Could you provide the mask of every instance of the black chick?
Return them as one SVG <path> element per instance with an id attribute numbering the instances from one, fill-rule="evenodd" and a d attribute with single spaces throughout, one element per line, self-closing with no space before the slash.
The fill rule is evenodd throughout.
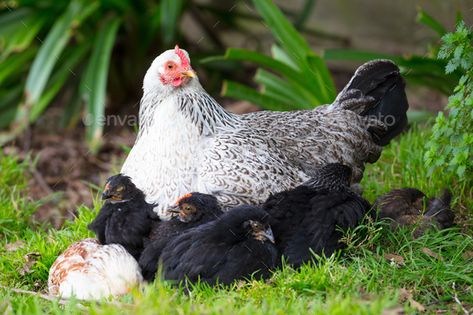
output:
<path id="1" fill-rule="evenodd" d="M 278 257 L 278 252 L 274 244 L 274 240 L 270 225 L 270 217 L 266 212 L 259 208 L 251 206 L 240 206 L 225 213 L 218 219 L 187 231 L 172 240 L 164 249 L 160 258 L 163 268 L 164 279 L 179 281 L 188 280 L 192 282 L 201 281 L 213 285 L 217 283 L 224 284 L 230 284 L 235 280 L 249 277 L 253 275 L 257 277 L 266 277 L 270 275 L 270 271 L 276 264 Z"/>
<path id="2" fill-rule="evenodd" d="M 378 212 L 378 217 L 381 219 L 390 218 L 393 222 L 391 226 L 395 228 L 405 226 L 415 226 L 414 233 L 415 238 L 421 236 L 425 230 L 433 226 L 436 226 L 441 229 L 447 228 L 453 226 L 455 216 L 450 206 L 452 196 L 449 190 L 444 190 L 441 196 L 428 199 L 422 191 L 414 188 L 404 188 L 402 189 L 395 189 L 377 198 L 374 205 Z"/>
<path id="3" fill-rule="evenodd" d="M 188 229 L 195 227 L 213 220 L 217 218 L 223 213 L 216 198 L 211 195 L 194 192 L 181 197 L 176 204 L 175 208 L 168 210 L 178 215 L 169 221 L 161 221 L 154 223 L 149 237 L 150 241 L 145 248 L 139 260 L 139 264 L 142 271 L 142 274 L 145 280 L 150 281 L 154 280 L 159 260 L 162 250 L 170 241 L 170 240 Z"/>
<path id="4" fill-rule="evenodd" d="M 276 245 L 288 264 L 297 267 L 313 258 L 313 253 L 329 255 L 344 246 L 340 241 L 342 234 L 339 229 L 345 230 L 357 226 L 371 207 L 368 201 L 350 189 L 351 169 L 347 166 L 337 163 L 332 163 L 318 169 L 307 182 L 293 189 L 270 196 L 262 206 L 273 218 L 272 226 L 276 237 Z"/>
<path id="5" fill-rule="evenodd" d="M 152 221 L 158 219 L 157 215 L 153 212 L 154 205 L 146 203 L 144 193 L 136 187 L 128 176 L 120 174 L 111 177 L 107 180 L 102 197 L 105 202 L 96 218 L 87 227 L 96 233 L 98 239 L 101 244 L 121 244 L 137 261 L 142 251 L 144 239 L 149 235 L 151 229 Z"/>

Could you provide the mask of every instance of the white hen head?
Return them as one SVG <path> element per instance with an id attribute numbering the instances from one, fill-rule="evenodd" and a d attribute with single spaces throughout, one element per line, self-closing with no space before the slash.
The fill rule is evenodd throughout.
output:
<path id="1" fill-rule="evenodd" d="M 154 59 L 144 78 L 143 86 L 144 94 L 152 93 L 155 94 L 169 94 L 177 90 L 194 86 L 195 85 L 199 85 L 197 77 L 191 66 L 189 55 L 185 50 L 181 49 L 176 45 L 174 49 L 170 50 L 167 50 Z"/>

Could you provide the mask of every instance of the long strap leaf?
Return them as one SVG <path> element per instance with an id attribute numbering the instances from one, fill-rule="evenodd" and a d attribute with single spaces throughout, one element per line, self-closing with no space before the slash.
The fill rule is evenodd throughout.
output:
<path id="1" fill-rule="evenodd" d="M 107 80 L 111 54 L 115 39 L 121 20 L 120 18 L 115 17 L 105 22 L 95 38 L 93 51 L 84 76 L 81 82 L 80 91 L 82 100 L 86 102 L 87 115 L 85 120 L 87 129 L 86 137 L 92 151 L 96 151 L 100 144 L 103 131 L 103 126 L 106 96 Z"/>
<path id="2" fill-rule="evenodd" d="M 27 106 L 33 106 L 39 99 L 44 89 L 52 71 L 71 35 L 71 26 L 75 17 L 82 8 L 81 2 L 77 1 L 72 1 L 66 11 L 57 21 L 53 26 L 40 48 L 28 75 L 25 88 L 25 94 L 26 98 L 25 102 Z"/>

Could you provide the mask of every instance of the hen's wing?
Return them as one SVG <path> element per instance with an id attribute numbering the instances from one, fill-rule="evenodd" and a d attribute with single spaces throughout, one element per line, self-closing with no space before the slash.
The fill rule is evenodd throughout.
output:
<path id="1" fill-rule="evenodd" d="M 369 127 L 375 125 L 374 121 L 367 117 L 363 117 L 352 111 L 343 109 L 336 109 L 329 106 L 321 106 L 311 110 L 288 112 L 271 112 L 267 111 L 252 113 L 243 116 L 244 120 L 253 128 L 273 139 L 279 150 L 287 156 L 292 163 L 317 166 L 337 162 L 350 166 L 353 170 L 354 181 L 361 180 L 365 162 L 373 162 L 377 160 L 381 151 L 381 147 L 375 144 L 368 130 Z"/>
<path id="2" fill-rule="evenodd" d="M 243 128 L 238 130 L 222 132 L 209 139 L 205 145 L 207 148 L 203 153 L 202 159 L 196 163 L 199 167 L 199 173 L 196 190 L 216 195 L 219 201 L 226 209 L 243 204 L 260 204 L 264 202 L 270 193 L 288 189 L 308 179 L 300 167 L 288 158 L 279 148 L 274 140 L 250 129 Z"/>

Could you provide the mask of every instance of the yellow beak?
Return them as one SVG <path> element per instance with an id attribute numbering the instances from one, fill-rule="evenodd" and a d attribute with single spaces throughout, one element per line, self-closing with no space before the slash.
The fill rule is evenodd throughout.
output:
<path id="1" fill-rule="evenodd" d="M 192 70 L 190 70 L 188 71 L 187 71 L 180 73 L 184 76 L 186 76 L 192 78 L 196 77 L 196 73 Z"/>

